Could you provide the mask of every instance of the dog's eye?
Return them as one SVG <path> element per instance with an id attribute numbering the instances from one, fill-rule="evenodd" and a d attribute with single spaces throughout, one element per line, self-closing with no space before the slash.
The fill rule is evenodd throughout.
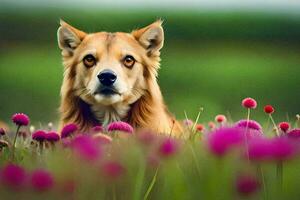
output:
<path id="1" fill-rule="evenodd" d="M 87 55 L 83 58 L 83 62 L 85 66 L 89 68 L 94 66 L 96 64 L 96 60 L 94 56 L 90 54 L 88 55 Z"/>
<path id="2" fill-rule="evenodd" d="M 123 61 L 123 63 L 126 67 L 131 68 L 132 68 L 135 63 L 135 60 L 133 56 L 128 55 L 126 56 L 125 57 Z"/>

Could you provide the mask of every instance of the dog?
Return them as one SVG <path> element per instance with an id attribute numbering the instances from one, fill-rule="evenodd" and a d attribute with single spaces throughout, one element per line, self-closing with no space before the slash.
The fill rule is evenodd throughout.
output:
<path id="1" fill-rule="evenodd" d="M 81 131 L 85 131 L 97 124 L 106 125 L 114 121 L 124 121 L 130 124 L 137 129 L 148 129 L 159 133 L 177 135 L 181 133 L 182 129 L 181 125 L 170 113 L 165 105 L 161 91 L 157 81 L 157 77 L 160 66 L 160 51 L 163 46 L 164 40 L 164 33 L 161 19 L 143 28 L 135 30 L 130 33 L 120 32 L 111 33 L 107 32 L 87 33 L 80 30 L 72 26 L 61 20 L 57 33 L 58 41 L 58 45 L 61 51 L 64 68 L 64 76 L 61 89 L 60 122 L 60 128 L 69 123 L 75 123 L 80 127 Z"/>

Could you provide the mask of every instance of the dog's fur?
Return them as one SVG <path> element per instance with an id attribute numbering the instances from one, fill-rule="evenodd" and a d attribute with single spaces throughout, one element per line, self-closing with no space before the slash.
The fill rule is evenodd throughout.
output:
<path id="1" fill-rule="evenodd" d="M 164 39 L 164 35 L 161 21 L 159 20 L 144 28 L 132 31 L 131 33 L 118 32 L 114 33 L 100 32 L 88 34 L 75 28 L 63 21 L 60 22 L 60 26 L 58 30 L 58 43 L 62 53 L 64 69 L 64 77 L 61 89 L 61 104 L 60 108 L 61 118 L 61 127 L 68 123 L 75 123 L 79 125 L 83 132 L 96 124 L 107 124 L 113 121 L 117 121 L 121 120 L 127 122 L 136 128 L 150 129 L 159 133 L 178 135 L 181 131 L 181 126 L 170 114 L 165 106 L 161 92 L 156 79 L 158 70 L 160 65 L 160 50 L 163 46 Z M 117 79 L 114 84 L 118 93 L 107 96 L 95 92 L 100 85 L 97 75 L 105 69 L 109 69 L 113 71 L 117 74 Z M 83 63 L 83 58 L 88 54 L 93 55 L 96 60 L 96 64 L 92 67 L 86 67 Z M 123 61 L 125 55 L 130 55 L 134 57 L 135 62 L 132 68 L 125 67 Z"/>

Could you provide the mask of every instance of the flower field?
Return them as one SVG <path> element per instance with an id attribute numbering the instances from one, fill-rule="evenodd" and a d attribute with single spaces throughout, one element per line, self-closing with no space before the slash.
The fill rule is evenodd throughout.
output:
<path id="1" fill-rule="evenodd" d="M 11 119 L 16 127 L 0 127 L 0 193 L 1 199 L 149 199 L 280 199 L 299 199 L 300 171 L 300 118 L 299 114 L 289 121 L 275 122 L 273 118 L 277 111 L 270 105 L 266 105 L 263 110 L 256 110 L 257 102 L 251 98 L 246 98 L 242 101 L 241 112 L 245 112 L 245 119 L 233 120 L 227 116 L 220 114 L 207 123 L 202 123 L 201 116 L 205 111 L 201 108 L 196 119 L 190 119 L 186 114 L 186 119 L 182 122 L 184 130 L 180 137 L 174 138 L 171 132 L 163 135 L 147 130 L 136 130 L 125 122 L 113 122 L 105 126 L 98 125 L 86 132 L 79 132 L 80 128 L 75 124 L 68 124 L 59 132 L 50 124 L 42 129 L 36 129 L 26 114 L 20 113 L 14 114 Z M 253 110 L 265 113 L 267 123 L 260 123 L 250 117 Z"/>

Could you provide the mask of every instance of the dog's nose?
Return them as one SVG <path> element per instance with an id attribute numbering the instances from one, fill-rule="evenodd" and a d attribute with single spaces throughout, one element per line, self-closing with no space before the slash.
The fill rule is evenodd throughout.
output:
<path id="1" fill-rule="evenodd" d="M 112 84 L 116 81 L 117 77 L 115 73 L 111 70 L 104 70 L 96 76 L 98 77 L 98 78 L 101 84 L 105 86 L 109 86 L 114 85 Z"/>

